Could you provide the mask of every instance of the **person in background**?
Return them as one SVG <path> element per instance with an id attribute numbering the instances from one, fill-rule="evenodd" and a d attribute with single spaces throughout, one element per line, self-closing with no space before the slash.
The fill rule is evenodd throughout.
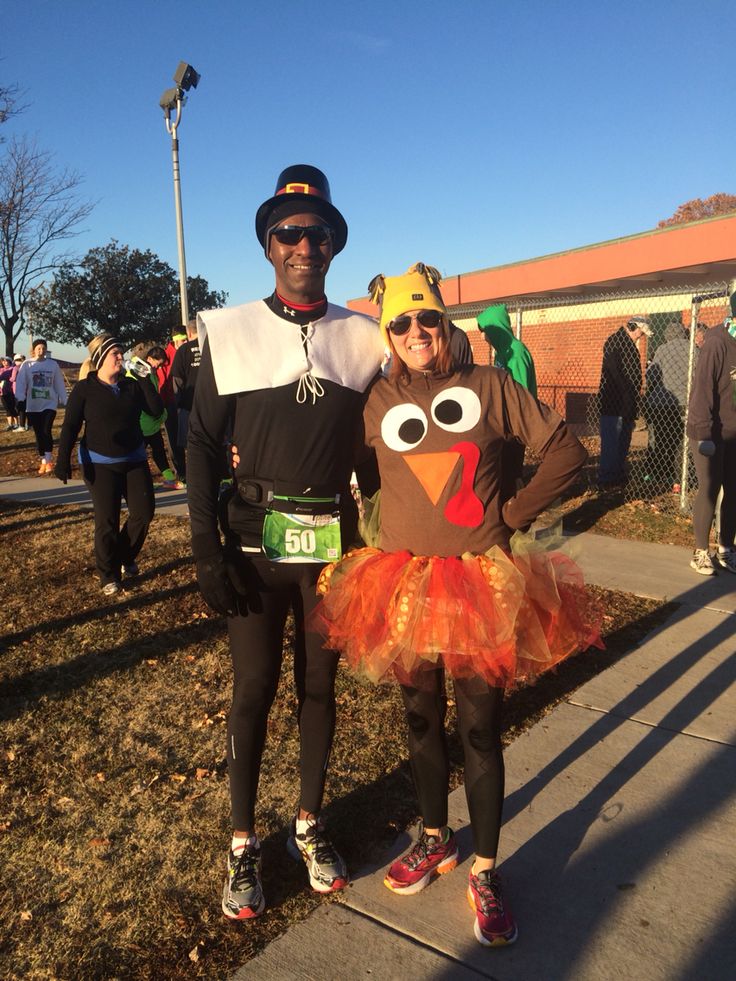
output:
<path id="1" fill-rule="evenodd" d="M 13 387 L 12 378 L 14 369 L 12 360 L 8 357 L 0 357 L 0 395 L 7 417 L 7 431 L 15 431 L 19 429 L 17 414 L 17 407 Z"/>
<path id="2" fill-rule="evenodd" d="M 736 574 L 736 551 L 734 547 L 736 532 L 736 320 L 732 314 L 722 325 L 710 328 L 706 331 L 693 380 L 688 412 L 687 433 L 697 475 L 698 487 L 693 509 L 693 524 L 695 539 L 695 550 L 689 566 L 698 574 L 712 576 L 719 568 Z M 720 510 L 718 545 L 715 554 L 710 554 L 710 535 L 718 496 L 722 489 L 723 494 Z M 735 294 L 731 297 L 732 311 L 735 304 Z"/>
<path id="3" fill-rule="evenodd" d="M 636 315 L 607 338 L 604 344 L 599 392 L 601 449 L 598 482 L 602 489 L 625 484 L 627 480 L 627 458 L 639 405 L 639 398 L 642 386 L 642 368 L 637 342 L 642 336 L 652 337 L 652 331 L 647 318 Z"/>
<path id="4" fill-rule="evenodd" d="M 39 475 L 53 473 L 53 442 L 52 429 L 58 407 L 66 404 L 67 394 L 63 376 L 58 363 L 47 356 L 47 341 L 42 338 L 35 338 L 31 344 L 32 357 L 22 365 L 16 379 L 16 400 L 25 413 L 34 431 L 39 458 Z"/>
<path id="5" fill-rule="evenodd" d="M 171 370 L 176 351 L 187 342 L 186 325 L 175 330 L 165 349 L 166 360 L 157 371 L 160 395 L 167 412 L 165 425 L 175 469 L 179 472 L 182 463 L 178 440 L 178 424 L 176 402 L 171 375 Z"/>
<path id="6" fill-rule="evenodd" d="M 449 321 L 450 339 L 450 347 L 454 362 L 458 365 L 473 364 L 474 362 L 472 348 L 466 332 L 451 321 Z"/>
<path id="7" fill-rule="evenodd" d="M 190 320 L 187 326 L 188 341 L 179 347 L 175 354 L 170 373 L 171 382 L 177 407 L 178 472 L 181 480 L 186 481 L 186 446 L 189 424 L 189 416 L 192 407 L 196 382 L 200 361 L 200 349 L 197 334 L 196 316 Z"/>
<path id="8" fill-rule="evenodd" d="M 477 319 L 479 328 L 494 351 L 494 365 L 507 371 L 516 382 L 524 387 L 536 398 L 537 394 L 537 386 L 534 362 L 528 349 L 513 333 L 507 309 L 504 304 L 494 304 L 486 308 Z M 504 445 L 501 471 L 503 484 L 501 491 L 502 500 L 506 500 L 513 496 L 523 483 L 523 470 L 525 447 L 519 440 L 511 439 Z"/>
<path id="9" fill-rule="evenodd" d="M 25 362 L 25 356 L 20 353 L 16 353 L 13 359 L 14 365 L 11 377 L 11 381 L 13 392 L 16 397 L 17 420 L 18 419 L 17 431 L 28 431 L 29 427 L 25 410 L 25 407 L 21 408 L 17 403 L 16 386 L 17 376 L 23 363 Z"/>
<path id="10" fill-rule="evenodd" d="M 164 408 L 163 412 L 157 416 L 153 416 L 144 410 L 141 414 L 140 423 L 145 445 L 151 449 L 153 460 L 162 475 L 162 488 L 170 490 L 183 489 L 185 486 L 171 467 L 164 442 L 162 428 L 165 422 L 168 410 Z M 150 384 L 158 391 L 158 370 L 166 361 L 166 352 L 162 346 L 154 346 L 148 350 L 145 361 L 152 370 L 148 376 Z"/>
<path id="11" fill-rule="evenodd" d="M 286 168 L 279 176 L 275 192 L 256 211 L 256 235 L 275 275 L 275 290 L 264 300 L 198 314 L 202 353 L 189 423 L 187 454 L 187 492 L 198 583 L 205 601 L 227 619 L 233 670 L 233 697 L 228 726 L 228 765 L 233 827 L 221 908 L 228 919 L 247 920 L 260 915 L 265 906 L 256 818 L 257 790 L 270 710 L 281 675 L 286 617 L 292 610 L 295 627 L 294 671 L 300 751 L 295 790 L 298 796 L 287 845 L 290 855 L 305 864 L 312 889 L 324 894 L 345 888 L 349 881 L 345 862 L 329 838 L 320 815 L 336 717 L 335 684 L 339 653 L 323 650 L 319 637 L 305 628 L 305 618 L 316 602 L 315 586 L 321 569 L 353 542 L 358 514 L 349 486 L 360 438 L 364 391 L 379 370 L 384 352 L 378 327 L 372 319 L 330 303 L 325 296 L 325 280 L 332 260 L 347 244 L 347 223 L 332 201 L 327 177 L 318 168 L 302 164 Z M 219 499 L 220 465 L 224 437 L 231 433 L 240 455 L 233 491 L 223 504 Z M 218 514 L 225 527 L 224 548 L 218 525 Z"/>
<path id="12" fill-rule="evenodd" d="M 323 598 L 310 619 L 331 648 L 341 649 L 351 669 L 375 682 L 399 682 L 404 702 L 411 766 L 422 819 L 422 832 L 413 847 L 387 869 L 384 885 L 399 896 L 415 895 L 438 874 L 450 872 L 458 863 L 458 847 L 448 821 L 449 758 L 445 726 L 445 671 L 453 677 L 459 732 L 465 760 L 465 787 L 475 850 L 466 893 L 474 914 L 473 934 L 484 947 L 514 943 L 518 932 L 496 866 L 504 793 L 501 723 L 504 688 L 529 680 L 591 643 L 600 643 L 597 618 L 586 596 L 580 571 L 566 555 L 510 541 L 513 531 L 525 529 L 574 479 L 588 455 L 560 418 L 503 371 L 491 366 L 456 366 L 449 349 L 449 326 L 436 269 L 419 263 L 399 277 L 375 277 L 370 286 L 372 301 L 381 303 L 380 327 L 392 352 L 391 373 L 372 384 L 364 412 L 365 440 L 377 455 L 380 477 L 380 526 L 374 545 L 354 550 L 322 572 L 318 588 Z M 504 503 L 500 498 L 503 444 L 512 435 L 533 448 L 541 461 L 529 484 Z"/>
<path id="13" fill-rule="evenodd" d="M 668 489 L 679 489 L 684 422 L 690 372 L 690 346 L 689 333 L 680 322 L 672 322 L 665 327 L 664 342 L 657 349 L 645 372 L 646 390 L 642 403 L 642 409 L 648 432 L 647 455 L 647 479 Z M 694 351 L 693 365 L 697 363 L 698 347 Z"/>
<path id="14" fill-rule="evenodd" d="M 150 370 L 147 365 L 139 369 L 140 374 L 126 376 L 123 364 L 123 349 L 120 341 L 107 332 L 95 337 L 89 344 L 91 370 L 72 390 L 61 430 L 55 476 L 65 484 L 72 477 L 71 454 L 79 433 L 84 429 L 77 454 L 84 481 L 92 497 L 95 523 L 95 561 L 102 590 L 105 596 L 114 596 L 120 592 L 123 575 L 131 579 L 139 573 L 137 558 L 145 541 L 155 508 L 154 491 L 140 424 L 140 416 L 143 411 L 152 416 L 162 415 L 163 407 L 158 393 L 147 377 Z M 120 528 L 121 506 L 124 497 L 128 507 L 127 519 Z"/>

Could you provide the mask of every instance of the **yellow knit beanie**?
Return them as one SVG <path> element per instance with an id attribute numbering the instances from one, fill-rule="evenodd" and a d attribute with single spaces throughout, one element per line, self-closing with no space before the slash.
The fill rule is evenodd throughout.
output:
<path id="1" fill-rule="evenodd" d="M 371 301 L 380 305 L 380 318 L 379 323 L 384 341 L 388 346 L 388 324 L 398 316 L 410 310 L 429 309 L 446 315 L 446 309 L 440 291 L 441 276 L 437 269 L 420 262 L 409 268 L 403 276 L 387 277 L 380 274 L 371 281 L 368 288 Z"/>

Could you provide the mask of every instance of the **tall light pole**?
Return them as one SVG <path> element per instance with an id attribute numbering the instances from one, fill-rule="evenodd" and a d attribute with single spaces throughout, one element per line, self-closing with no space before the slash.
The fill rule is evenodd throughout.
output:
<path id="1" fill-rule="evenodd" d="M 172 153 L 175 209 L 176 215 L 182 325 L 186 326 L 189 319 L 187 291 L 187 280 L 182 211 L 179 160 L 179 148 L 177 132 L 181 119 L 182 108 L 186 101 L 185 91 L 196 88 L 201 77 L 192 66 L 182 61 L 178 66 L 173 78 L 176 87 L 165 90 L 159 103 L 164 113 L 166 128 L 172 139 Z"/>

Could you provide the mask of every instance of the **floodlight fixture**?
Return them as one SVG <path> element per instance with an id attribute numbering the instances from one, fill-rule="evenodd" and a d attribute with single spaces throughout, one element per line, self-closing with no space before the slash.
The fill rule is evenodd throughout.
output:
<path id="1" fill-rule="evenodd" d="M 196 88 L 201 77 L 192 66 L 181 60 L 173 77 L 176 87 L 165 90 L 160 99 L 159 104 L 164 113 L 166 129 L 172 140 L 172 155 L 175 205 L 179 262 L 180 298 L 182 324 L 186 325 L 189 321 L 188 302 L 186 285 L 187 281 L 180 182 L 178 129 L 181 120 L 182 108 L 187 99 L 184 93 L 192 88 Z"/>
<path id="2" fill-rule="evenodd" d="M 196 88 L 201 77 L 193 67 L 182 60 L 178 66 L 174 74 L 173 79 L 177 86 L 187 91 L 191 88 Z"/>
<path id="3" fill-rule="evenodd" d="M 176 108 L 176 104 L 180 94 L 179 89 L 175 88 L 168 88 L 162 95 L 159 104 L 166 114 Z"/>

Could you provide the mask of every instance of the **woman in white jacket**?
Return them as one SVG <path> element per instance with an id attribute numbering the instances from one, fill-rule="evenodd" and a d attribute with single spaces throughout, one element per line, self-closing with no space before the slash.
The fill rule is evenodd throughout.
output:
<path id="1" fill-rule="evenodd" d="M 16 380 L 16 401 L 24 406 L 28 420 L 33 427 L 40 460 L 38 474 L 53 473 L 53 447 L 52 428 L 58 406 L 66 405 L 67 394 L 63 376 L 60 367 L 54 360 L 47 357 L 47 341 L 39 337 L 32 342 L 32 358 L 22 364 Z"/>

